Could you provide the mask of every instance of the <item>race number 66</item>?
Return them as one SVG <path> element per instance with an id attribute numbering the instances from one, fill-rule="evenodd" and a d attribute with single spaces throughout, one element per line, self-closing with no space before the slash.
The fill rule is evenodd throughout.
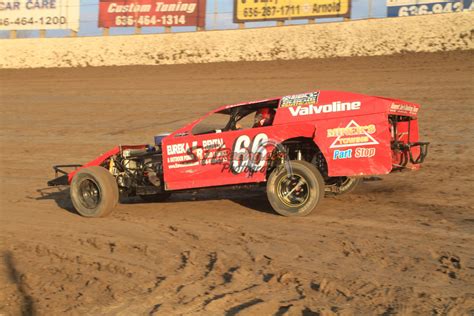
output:
<path id="1" fill-rule="evenodd" d="M 231 168 L 234 173 L 241 173 L 244 171 L 252 172 L 256 172 L 260 170 L 264 167 L 265 163 L 265 159 L 267 152 L 265 145 L 268 140 L 268 136 L 263 133 L 257 134 L 252 141 L 248 135 L 242 135 L 238 137 L 233 146 L 232 152 L 233 156 L 232 159 Z"/>

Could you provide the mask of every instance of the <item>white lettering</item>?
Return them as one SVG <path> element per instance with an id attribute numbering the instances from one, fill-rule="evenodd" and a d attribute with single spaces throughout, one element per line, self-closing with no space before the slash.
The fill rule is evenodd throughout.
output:
<path id="1" fill-rule="evenodd" d="M 291 107 L 289 107 L 292 116 L 301 116 L 317 114 L 323 113 L 327 113 L 347 111 L 352 111 L 359 110 L 361 106 L 361 102 L 357 101 L 350 103 L 341 103 L 339 100 L 330 104 L 320 105 L 319 106 L 315 105 Z"/>
<path id="2" fill-rule="evenodd" d="M 178 3 L 172 4 L 167 4 L 163 2 L 156 2 L 156 7 L 155 12 L 185 12 L 189 14 L 194 12 L 196 8 L 196 4 L 194 3 L 183 3 L 180 1 L 176 2 Z"/>
<path id="3" fill-rule="evenodd" d="M 142 5 L 131 3 L 133 4 L 125 5 L 119 5 L 115 3 L 111 3 L 108 8 L 107 11 L 109 13 L 120 13 L 135 12 L 133 13 L 140 12 L 150 12 L 151 8 L 151 5 L 146 4 Z"/>

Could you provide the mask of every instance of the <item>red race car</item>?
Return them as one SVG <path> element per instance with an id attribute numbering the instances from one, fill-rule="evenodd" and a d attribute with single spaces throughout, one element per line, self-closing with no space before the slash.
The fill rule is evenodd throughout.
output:
<path id="1" fill-rule="evenodd" d="M 337 194 L 349 192 L 366 176 L 387 174 L 396 171 L 418 169 L 427 155 L 428 143 L 418 141 L 418 124 L 417 117 L 419 105 L 399 100 L 337 91 L 318 91 L 244 103 L 224 106 L 170 134 L 155 136 L 155 145 L 122 145 L 115 148 L 84 165 L 59 165 L 53 167 L 56 172 L 64 174 L 48 182 L 50 186 L 69 184 L 72 202 L 79 214 L 89 217 L 98 217 L 108 215 L 117 204 L 120 196 L 139 196 L 146 200 L 162 201 L 168 198 L 173 191 L 209 187 L 248 184 L 266 184 L 268 198 L 276 213 L 287 216 L 303 216 L 313 211 L 328 191 Z M 76 168 L 71 172 L 65 172 L 66 167 Z"/>

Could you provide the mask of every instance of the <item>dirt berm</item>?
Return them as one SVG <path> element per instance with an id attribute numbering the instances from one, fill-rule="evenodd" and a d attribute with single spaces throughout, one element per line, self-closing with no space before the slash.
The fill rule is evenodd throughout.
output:
<path id="1" fill-rule="evenodd" d="M 252 29 L 148 35 L 96 37 L 0 40 L 0 68 L 31 68 L 136 65 L 177 64 L 248 61 L 287 60 L 313 58 L 389 55 L 400 53 L 417 52 L 431 52 L 474 49 L 474 44 L 472 39 L 474 27 L 474 12 L 459 13 L 397 18 L 376 19 L 295 26 Z"/>
<path id="2" fill-rule="evenodd" d="M 289 61 L 225 63 L 215 64 L 134 67 L 0 70 L 1 99 L 0 114 L 0 314 L 77 315 L 237 315 L 472 315 L 474 308 L 474 208 L 472 169 L 474 165 L 473 74 L 473 51 L 443 53 Z M 163 203 L 144 203 L 133 199 L 122 205 L 108 218 L 87 220 L 73 211 L 67 192 L 46 187 L 46 181 L 54 176 L 50 166 L 59 163 L 84 163 L 120 143 L 150 143 L 155 134 L 173 130 L 220 105 L 317 89 L 345 90 L 404 99 L 422 104 L 420 122 L 422 139 L 431 142 L 429 157 L 420 171 L 387 175 L 381 181 L 367 182 L 351 195 L 325 199 L 318 210 L 307 218 L 284 218 L 273 213 L 263 190 L 211 190 L 175 194 L 170 201 Z"/>

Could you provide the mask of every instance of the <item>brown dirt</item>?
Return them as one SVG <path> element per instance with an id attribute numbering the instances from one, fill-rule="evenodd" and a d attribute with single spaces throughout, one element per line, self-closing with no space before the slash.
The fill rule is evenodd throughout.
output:
<path id="1" fill-rule="evenodd" d="M 0 230 L 0 314 L 36 313 L 41 314 L 139 314 L 296 315 L 405 314 L 460 315 L 474 312 L 474 221 L 473 196 L 474 138 L 473 51 L 462 52 L 334 59 L 166 66 L 1 71 Z M 144 203 L 133 200 L 121 205 L 109 218 L 86 219 L 74 214 L 66 192 L 46 188 L 45 182 L 52 177 L 51 164 L 85 162 L 117 144 L 152 142 L 153 134 L 173 130 L 219 105 L 310 90 L 337 89 L 398 98 L 421 103 L 420 121 L 422 139 L 432 142 L 428 160 L 419 172 L 388 175 L 382 181 L 366 182 L 353 194 L 324 200 L 318 211 L 305 218 L 284 218 L 273 213 L 262 191 L 211 190 L 177 194 L 167 203 Z"/>

